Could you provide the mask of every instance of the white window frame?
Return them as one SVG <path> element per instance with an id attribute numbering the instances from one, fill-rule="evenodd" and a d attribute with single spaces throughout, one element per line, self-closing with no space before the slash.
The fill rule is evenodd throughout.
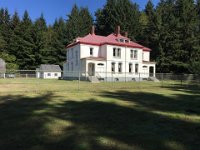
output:
<path id="1" fill-rule="evenodd" d="M 114 73 L 115 73 L 115 62 L 112 62 L 111 65 L 111 72 Z"/>
<path id="2" fill-rule="evenodd" d="M 93 56 L 94 52 L 94 48 L 90 47 L 90 56 Z"/>
<path id="3" fill-rule="evenodd" d="M 133 71 L 133 64 L 131 63 L 129 63 L 129 73 L 132 73 Z"/>
<path id="4" fill-rule="evenodd" d="M 118 63 L 118 72 L 121 73 L 122 73 L 122 63 L 120 63 L 122 62 Z"/>
<path id="5" fill-rule="evenodd" d="M 114 47 L 113 50 L 113 57 L 116 58 L 121 58 L 121 48 L 118 48 Z"/>
<path id="6" fill-rule="evenodd" d="M 139 72 L 139 64 L 135 64 L 135 73 L 138 74 Z"/>

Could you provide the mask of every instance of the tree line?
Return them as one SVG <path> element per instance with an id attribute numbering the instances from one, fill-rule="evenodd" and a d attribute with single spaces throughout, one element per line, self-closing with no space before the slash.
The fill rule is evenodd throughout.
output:
<path id="1" fill-rule="evenodd" d="M 8 70 L 9 69 L 34 69 L 41 64 L 57 64 L 62 65 L 66 58 L 65 56 L 66 52 L 65 47 L 77 37 L 87 35 L 90 31 L 92 25 L 96 25 L 96 33 L 100 35 L 107 35 L 115 31 L 116 26 L 120 25 L 122 33 L 127 31 L 129 37 L 134 41 L 152 49 L 151 54 L 151 61 L 156 61 L 157 68 L 157 72 L 191 73 L 200 73 L 200 0 L 161 0 L 156 6 L 149 0 L 143 10 L 139 10 L 139 5 L 129 0 L 107 0 L 107 1 L 103 8 L 96 10 L 95 17 L 92 16 L 88 8 L 73 6 L 72 10 L 64 19 L 62 18 L 56 19 L 52 25 L 47 25 L 44 16 L 42 15 L 34 21 L 30 18 L 28 11 L 25 11 L 23 16 L 21 19 L 16 11 L 14 15 L 10 15 L 7 9 L 0 9 L 0 57 L 6 60 Z"/>

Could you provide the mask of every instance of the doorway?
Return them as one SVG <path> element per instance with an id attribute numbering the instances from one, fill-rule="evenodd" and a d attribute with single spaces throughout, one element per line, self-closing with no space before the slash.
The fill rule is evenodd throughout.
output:
<path id="1" fill-rule="evenodd" d="M 154 67 L 150 66 L 149 69 L 149 73 L 150 77 L 153 77 L 154 75 Z"/>
<path id="2" fill-rule="evenodd" d="M 95 74 L 95 64 L 93 63 L 88 63 L 88 72 L 89 76 L 94 76 Z"/>

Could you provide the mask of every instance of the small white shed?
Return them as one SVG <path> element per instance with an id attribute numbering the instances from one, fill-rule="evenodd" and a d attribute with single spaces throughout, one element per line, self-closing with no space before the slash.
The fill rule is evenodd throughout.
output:
<path id="1" fill-rule="evenodd" d="M 37 78 L 46 79 L 59 79 L 57 78 L 61 77 L 62 70 L 61 69 L 59 65 L 46 64 L 42 64 L 41 66 L 40 64 L 40 67 L 36 69 L 36 76 Z"/>
<path id="2" fill-rule="evenodd" d="M 5 78 L 6 68 L 6 64 L 4 60 L 0 58 L 0 78 Z"/>

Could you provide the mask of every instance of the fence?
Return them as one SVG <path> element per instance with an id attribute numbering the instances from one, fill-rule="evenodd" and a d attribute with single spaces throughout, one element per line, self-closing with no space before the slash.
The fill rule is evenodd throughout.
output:
<path id="1" fill-rule="evenodd" d="M 148 89 L 160 87 L 175 87 L 182 86 L 183 88 L 187 88 L 190 86 L 200 86 L 200 75 L 190 74 L 183 74 L 161 73 L 152 74 L 144 73 L 124 73 L 102 72 L 70 72 L 58 74 L 59 73 L 54 72 L 42 73 L 40 75 L 34 70 L 18 70 L 10 72 L 3 74 L 2 72 L 0 75 L 0 92 L 42 92 L 49 91 L 62 92 L 60 91 L 67 92 L 87 91 L 108 90 L 113 90 L 118 89 L 116 90 L 131 89 Z M 95 83 L 100 82 L 99 84 L 92 84 L 91 82 Z M 56 78 L 54 79 L 48 79 L 50 78 Z"/>

